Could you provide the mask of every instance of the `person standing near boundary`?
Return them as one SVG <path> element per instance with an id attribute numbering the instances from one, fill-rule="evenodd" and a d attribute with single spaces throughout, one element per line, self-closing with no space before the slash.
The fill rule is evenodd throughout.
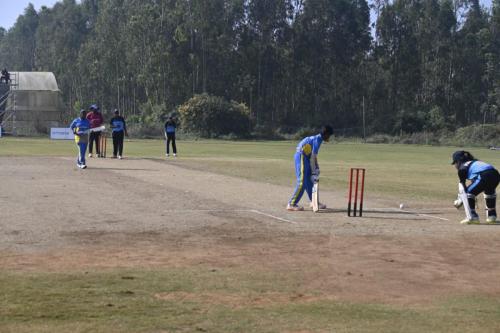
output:
<path id="1" fill-rule="evenodd" d="M 89 120 L 91 128 L 96 128 L 102 126 L 104 120 L 102 114 L 101 114 L 97 105 L 94 104 L 89 107 L 90 112 L 87 115 L 87 119 Z M 100 150 L 99 141 L 101 135 L 100 131 L 90 132 L 89 151 L 89 157 L 92 157 L 93 150 L 93 146 L 94 140 L 96 147 L 96 157 L 102 157 Z"/>
<path id="2" fill-rule="evenodd" d="M 305 190 L 308 194 L 309 200 L 312 200 L 312 189 L 314 182 L 318 179 L 320 171 L 317 157 L 321 145 L 323 141 L 328 142 L 333 132 L 331 125 L 326 125 L 322 127 L 321 133 L 304 138 L 298 145 L 294 156 L 295 167 L 297 180 L 296 186 L 293 194 L 287 205 L 287 210 L 292 211 L 301 211 L 305 209 L 297 204 L 299 202 Z M 326 205 L 319 203 L 319 209 L 325 209 Z"/>
<path id="3" fill-rule="evenodd" d="M 77 166 L 82 169 L 87 169 L 85 158 L 86 151 L 89 139 L 90 123 L 86 117 L 86 111 L 82 109 L 79 117 L 74 119 L 71 124 L 70 127 L 73 132 L 75 136 L 75 141 L 78 149 Z"/>
<path id="4" fill-rule="evenodd" d="M 175 134 L 177 126 L 175 119 L 173 116 L 169 116 L 164 126 L 164 131 L 166 142 L 166 157 L 169 157 L 169 150 L 170 142 L 172 143 L 173 155 L 175 158 L 177 155 L 177 151 L 175 139 Z"/>
<path id="5" fill-rule="evenodd" d="M 455 151 L 452 156 L 452 160 L 451 164 L 454 165 L 458 172 L 459 181 L 464 187 L 468 200 L 471 216 L 461 221 L 461 224 L 480 224 L 479 217 L 475 209 L 476 203 L 476 196 L 483 192 L 486 210 L 486 223 L 491 224 L 495 224 L 497 219 L 496 208 L 496 188 L 500 181 L 500 176 L 498 171 L 491 165 L 482 161 L 475 159 L 469 151 Z M 463 203 L 459 198 L 454 203 L 455 208 L 460 208 Z M 466 180 L 470 180 L 472 183 L 466 187 Z"/>
<path id="6" fill-rule="evenodd" d="M 118 109 L 115 109 L 113 118 L 111 118 L 110 122 L 110 126 L 112 130 L 113 148 L 113 158 L 122 159 L 123 154 L 123 150 L 124 136 L 128 136 L 125 120 L 120 114 Z"/>

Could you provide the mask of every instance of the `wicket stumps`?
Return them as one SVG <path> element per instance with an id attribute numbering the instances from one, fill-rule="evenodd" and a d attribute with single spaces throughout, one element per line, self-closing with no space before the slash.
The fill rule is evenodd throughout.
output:
<path id="1" fill-rule="evenodd" d="M 100 148 L 99 150 L 101 154 L 101 157 L 105 158 L 106 157 L 107 141 L 107 137 L 105 132 L 101 132 L 101 134 L 98 141 L 99 147 Z"/>
<path id="2" fill-rule="evenodd" d="M 347 206 L 348 216 L 351 216 L 351 205 L 353 197 L 354 197 L 353 207 L 352 211 L 354 218 L 357 214 L 358 196 L 359 192 L 359 215 L 361 218 L 363 211 L 363 202 L 364 190 L 365 172 L 365 168 L 350 168 L 349 188 L 348 207 Z M 355 180 L 354 193 L 353 192 L 353 179 Z M 359 186 L 360 180 L 361 181 L 360 188 Z"/>

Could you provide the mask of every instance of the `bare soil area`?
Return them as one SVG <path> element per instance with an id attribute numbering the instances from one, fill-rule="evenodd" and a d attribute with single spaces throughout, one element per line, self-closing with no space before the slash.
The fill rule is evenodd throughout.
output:
<path id="1" fill-rule="evenodd" d="M 322 200 L 332 208 L 316 214 L 310 211 L 288 213 L 284 208 L 293 188 L 251 181 L 183 168 L 173 161 L 134 159 L 117 160 L 105 159 L 90 159 L 87 170 L 77 170 L 73 158 L 0 157 L 0 268 L 12 271 L 66 271 L 114 268 L 130 268 L 167 269 L 171 267 L 211 267 L 218 270 L 228 267 L 242 271 L 267 272 L 278 274 L 294 274 L 299 277 L 296 289 L 292 294 L 271 294 L 260 300 L 239 300 L 231 296 L 197 295 L 231 304 L 246 302 L 264 302 L 311 301 L 320 294 L 322 299 L 400 304 L 418 304 L 449 296 L 477 293 L 500 296 L 500 266 L 498 256 L 500 252 L 500 225 L 461 226 L 458 222 L 463 214 L 437 203 L 422 203 L 404 212 L 398 211 L 389 199 L 370 197 L 368 182 L 364 217 L 350 218 L 346 216 L 345 193 L 322 191 Z M 184 293 L 156 296 L 186 298 L 192 297 Z"/>

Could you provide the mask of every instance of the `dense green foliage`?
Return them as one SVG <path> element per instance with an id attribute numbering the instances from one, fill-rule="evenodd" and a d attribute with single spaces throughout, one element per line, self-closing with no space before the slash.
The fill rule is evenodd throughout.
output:
<path id="1" fill-rule="evenodd" d="M 500 0 L 493 0 L 491 11 L 481 8 L 477 0 L 377 0 L 370 4 L 376 17 L 373 35 L 370 23 L 370 6 L 366 0 L 294 0 L 272 1 L 239 0 L 83 0 L 62 0 L 50 8 L 44 7 L 38 12 L 30 4 L 9 31 L 0 28 L 0 65 L 15 71 L 53 71 L 69 106 L 99 103 L 104 110 L 117 107 L 134 120 L 145 122 L 143 105 L 172 110 L 196 95 L 205 93 L 247 105 L 258 128 L 287 133 L 305 127 L 316 127 L 324 122 L 331 122 L 341 135 L 399 134 L 421 132 L 450 131 L 473 124 L 496 123 L 500 115 Z"/>
<path id="2" fill-rule="evenodd" d="M 185 131 L 196 134 L 199 136 L 207 138 L 214 137 L 219 137 L 223 135 L 248 135 L 251 129 L 250 112 L 246 106 L 232 101 L 229 102 L 220 97 L 210 96 L 206 94 L 196 95 L 178 108 L 180 116 L 181 123 Z"/>

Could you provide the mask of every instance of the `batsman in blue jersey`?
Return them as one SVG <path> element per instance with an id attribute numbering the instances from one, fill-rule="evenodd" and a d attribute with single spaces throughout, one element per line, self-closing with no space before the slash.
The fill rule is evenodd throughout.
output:
<path id="1" fill-rule="evenodd" d="M 82 169 L 87 168 L 85 160 L 85 155 L 87 147 L 89 141 L 90 123 L 86 118 L 86 113 L 85 109 L 80 111 L 80 116 L 72 121 L 70 127 L 73 132 L 75 136 L 75 142 L 77 145 L 78 151 L 77 166 Z"/>
<path id="2" fill-rule="evenodd" d="M 476 159 L 468 151 L 456 151 L 452 156 L 452 163 L 458 171 L 459 182 L 465 187 L 470 209 L 471 217 L 460 222 L 463 224 L 479 224 L 479 217 L 475 209 L 476 203 L 476 196 L 483 192 L 484 196 L 486 211 L 486 223 L 491 224 L 496 223 L 497 216 L 496 211 L 496 189 L 500 180 L 499 172 L 491 165 Z M 464 203 L 458 198 L 453 205 L 458 208 Z M 466 180 L 470 180 L 470 185 L 466 186 Z"/>
<path id="3" fill-rule="evenodd" d="M 306 191 L 310 201 L 312 198 L 312 189 L 314 182 L 318 179 L 320 171 L 317 157 L 321 145 L 323 141 L 328 142 L 333 132 L 332 126 L 327 125 L 322 128 L 321 133 L 304 138 L 298 145 L 294 156 L 297 183 L 293 194 L 287 205 L 287 210 L 292 211 L 301 211 L 305 209 L 298 204 L 305 190 Z M 326 205 L 320 204 L 320 209 L 325 209 Z"/>

